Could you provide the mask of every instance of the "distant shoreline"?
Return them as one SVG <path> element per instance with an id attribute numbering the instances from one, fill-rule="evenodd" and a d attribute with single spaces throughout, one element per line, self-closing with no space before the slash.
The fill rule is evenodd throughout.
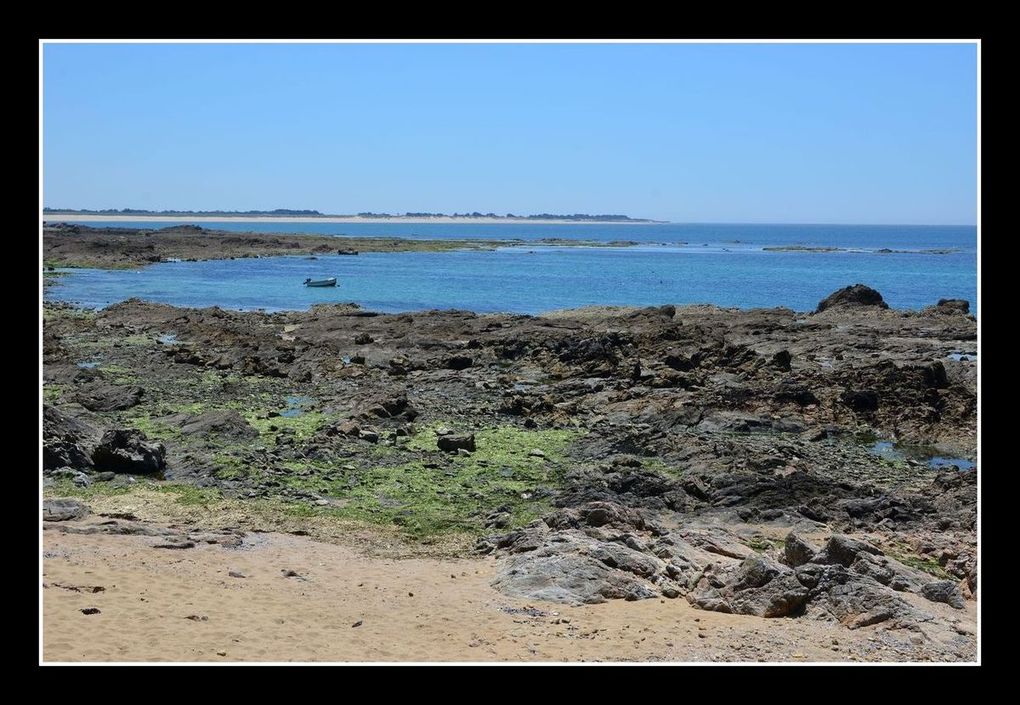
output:
<path id="1" fill-rule="evenodd" d="M 523 224 L 642 225 L 665 224 L 670 221 L 634 220 L 627 221 L 550 219 L 467 217 L 418 217 L 396 216 L 388 218 L 309 216 L 193 216 L 170 215 L 166 216 L 142 215 L 113 215 L 58 213 L 44 213 L 43 220 L 47 222 L 71 221 L 86 222 L 181 222 L 190 223 L 213 222 L 239 222 L 262 223 L 270 222 L 293 223 L 321 223 L 352 224 L 361 223 L 458 224 Z"/>

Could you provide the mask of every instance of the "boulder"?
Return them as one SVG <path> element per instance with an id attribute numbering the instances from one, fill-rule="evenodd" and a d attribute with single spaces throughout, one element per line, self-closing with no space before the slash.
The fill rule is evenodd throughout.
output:
<path id="1" fill-rule="evenodd" d="M 924 585 L 921 589 L 921 595 L 927 599 L 934 602 L 946 603 L 957 609 L 963 609 L 965 606 L 965 601 L 958 586 L 955 582 L 947 580 L 937 580 Z"/>
<path id="2" fill-rule="evenodd" d="M 78 500 L 67 498 L 60 498 L 56 499 L 46 499 L 43 503 L 43 521 L 63 521 L 84 518 L 90 513 L 88 507 Z"/>
<path id="3" fill-rule="evenodd" d="M 101 383 L 85 387 L 75 395 L 75 400 L 90 411 L 107 412 L 128 409 L 140 403 L 144 391 L 140 386 L 118 385 Z"/>
<path id="4" fill-rule="evenodd" d="M 793 570 L 766 557 L 756 554 L 746 558 L 737 568 L 717 573 L 706 569 L 698 579 L 687 598 L 692 605 L 707 610 L 767 617 L 784 617 L 797 615 L 808 600 L 810 590 L 800 582 Z"/>
<path id="5" fill-rule="evenodd" d="M 794 532 L 790 532 L 785 539 L 784 552 L 784 559 L 787 565 L 792 568 L 796 568 L 813 560 L 818 552 L 817 548 L 802 538 Z"/>
<path id="6" fill-rule="evenodd" d="M 446 452 L 457 452 L 460 448 L 474 453 L 476 447 L 474 434 L 449 434 L 438 437 L 437 444 L 438 448 Z"/>
<path id="7" fill-rule="evenodd" d="M 220 409 L 206 412 L 196 416 L 187 417 L 180 427 L 181 433 L 188 435 L 196 434 L 209 435 L 216 435 L 234 438 L 255 438 L 260 434 L 234 409 Z"/>
<path id="8" fill-rule="evenodd" d="M 574 604 L 582 603 L 591 604 L 613 599 L 635 600 L 656 597 L 658 593 L 635 573 L 611 567 L 603 558 L 613 562 L 612 556 L 622 557 L 626 547 L 598 541 L 573 531 L 559 534 L 538 548 L 514 555 L 505 562 L 492 583 L 495 588 L 510 596 Z M 647 556 L 631 551 L 641 558 L 632 563 L 623 561 L 636 569 Z M 623 549 L 619 554 L 615 548 Z"/>
<path id="9" fill-rule="evenodd" d="M 784 371 L 788 371 L 791 369 L 792 355 L 788 350 L 780 350 L 772 356 L 769 364 L 775 368 Z"/>
<path id="10" fill-rule="evenodd" d="M 103 471 L 110 471 L 118 473 L 162 475 L 165 469 L 165 447 L 160 443 L 150 442 L 143 432 L 135 430 L 108 430 L 102 437 L 92 454 L 92 461 L 96 468 Z"/>
<path id="11" fill-rule="evenodd" d="M 970 310 L 969 301 L 961 299 L 941 299 L 936 303 L 936 308 L 946 312 L 956 312 L 964 314 L 969 314 Z"/>
<path id="12" fill-rule="evenodd" d="M 92 467 L 92 450 L 100 435 L 98 430 L 87 424 L 64 414 L 53 407 L 45 406 L 43 414 L 43 466 L 46 471 L 64 467 L 76 469 L 88 469 Z"/>
<path id="13" fill-rule="evenodd" d="M 850 306 L 872 306 L 887 310 L 888 306 L 884 301 L 882 295 L 877 291 L 863 284 L 856 284 L 834 292 L 820 302 L 814 313 L 819 313 L 830 308 Z"/>

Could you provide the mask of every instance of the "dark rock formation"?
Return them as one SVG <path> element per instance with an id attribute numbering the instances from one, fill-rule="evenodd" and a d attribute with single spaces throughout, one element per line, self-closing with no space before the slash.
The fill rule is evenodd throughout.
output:
<path id="1" fill-rule="evenodd" d="M 143 432 L 135 430 L 110 430 L 104 434 L 92 454 L 93 463 L 98 470 L 132 474 L 162 475 L 166 467 L 164 446 L 160 443 L 150 442 Z"/>
<path id="2" fill-rule="evenodd" d="M 839 290 L 831 294 L 820 302 L 817 307 L 815 313 L 819 313 L 828 309 L 836 307 L 857 306 L 873 306 L 884 309 L 889 308 L 879 292 L 863 284 L 856 284 Z"/>

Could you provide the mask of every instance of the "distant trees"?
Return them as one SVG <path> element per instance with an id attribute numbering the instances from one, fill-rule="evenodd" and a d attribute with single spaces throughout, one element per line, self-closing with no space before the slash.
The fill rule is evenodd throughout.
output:
<path id="1" fill-rule="evenodd" d="M 111 215 L 159 215 L 172 216 L 176 215 L 193 216 L 242 216 L 246 215 L 255 216 L 322 216 L 323 214 L 316 210 L 300 209 L 275 209 L 270 211 L 262 210 L 234 211 L 217 210 L 205 211 L 181 210 L 153 210 L 125 208 L 121 209 L 60 209 L 44 207 L 43 213 L 65 213 Z"/>
<path id="2" fill-rule="evenodd" d="M 130 208 L 93 210 L 89 209 L 61 209 L 45 207 L 42 211 L 46 214 L 64 213 L 71 214 L 118 215 L 185 216 L 219 216 L 223 217 L 238 216 L 283 216 L 328 217 L 318 210 L 302 209 L 288 209 L 233 211 L 220 210 L 206 211 L 168 210 L 156 211 Z M 403 217 L 412 218 L 486 218 L 520 220 L 550 220 L 570 222 L 620 222 L 624 221 L 649 222 L 618 214 L 601 214 L 597 215 L 581 214 L 564 215 L 545 213 L 521 216 L 510 213 L 500 216 L 492 212 L 483 214 L 476 211 L 447 215 L 443 213 L 415 212 L 407 212 L 402 216 L 396 216 L 388 213 L 358 212 L 357 217 L 386 219 Z"/>

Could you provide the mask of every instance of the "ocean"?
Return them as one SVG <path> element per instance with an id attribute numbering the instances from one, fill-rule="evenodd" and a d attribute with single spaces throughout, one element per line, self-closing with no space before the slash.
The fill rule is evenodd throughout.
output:
<path id="1" fill-rule="evenodd" d="M 786 306 L 798 311 L 810 311 L 829 293 L 848 284 L 864 283 L 878 290 L 893 308 L 919 309 L 943 298 L 966 298 L 977 311 L 977 238 L 974 226 L 885 226 L 670 224 L 631 225 L 593 224 L 235 223 L 201 223 L 205 228 L 257 232 L 321 233 L 338 236 L 391 236 L 427 239 L 520 239 L 527 242 L 520 247 L 435 253 L 365 253 L 355 256 L 283 257 L 155 264 L 139 270 L 70 270 L 45 292 L 47 298 L 97 308 L 133 297 L 182 306 L 277 310 L 305 309 L 316 303 L 354 302 L 366 309 L 387 312 L 453 308 L 484 312 L 536 313 L 588 305 L 646 305 L 706 303 L 739 308 Z M 639 243 L 629 247 L 556 247 L 541 244 L 545 237 L 607 242 L 626 240 Z M 159 228 L 176 223 L 88 222 L 92 226 Z M 335 276 L 340 280 L 336 288 L 305 288 L 302 281 Z M 767 251 L 767 247 L 840 247 L 834 252 Z"/>

